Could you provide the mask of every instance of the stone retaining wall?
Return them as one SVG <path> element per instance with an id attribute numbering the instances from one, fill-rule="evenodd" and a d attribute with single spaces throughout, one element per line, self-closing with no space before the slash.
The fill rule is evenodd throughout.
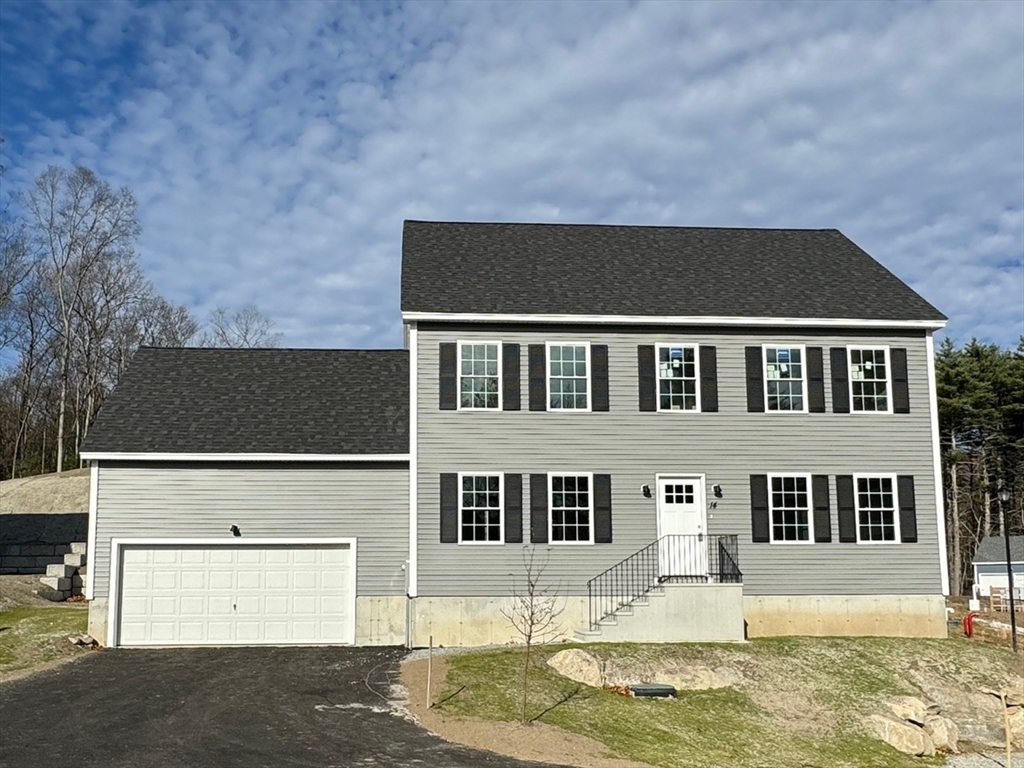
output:
<path id="1" fill-rule="evenodd" d="M 0 515 L 0 574 L 45 574 L 47 565 L 64 563 L 64 555 L 71 552 L 71 542 L 87 541 L 88 531 L 88 513 L 56 513 L 36 514 L 6 513 Z"/>

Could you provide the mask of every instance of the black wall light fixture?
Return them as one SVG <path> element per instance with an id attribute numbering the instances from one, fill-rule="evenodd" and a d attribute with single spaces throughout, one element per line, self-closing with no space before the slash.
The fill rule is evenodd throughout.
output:
<path id="1" fill-rule="evenodd" d="M 233 536 L 237 537 L 241 537 L 241 531 L 237 525 L 231 525 L 230 530 Z"/>

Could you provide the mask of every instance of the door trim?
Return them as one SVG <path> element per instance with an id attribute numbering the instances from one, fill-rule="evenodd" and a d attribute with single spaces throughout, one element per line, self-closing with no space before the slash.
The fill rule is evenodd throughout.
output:
<path id="1" fill-rule="evenodd" d="M 317 545 L 328 546 L 349 545 L 353 561 L 348 585 L 351 591 L 351 607 L 352 625 L 348 644 L 355 645 L 357 592 L 357 537 L 270 537 L 244 538 L 231 536 L 227 538 L 221 537 L 167 537 L 111 538 L 108 595 L 107 636 L 107 647 L 112 648 L 119 646 L 118 630 L 120 615 L 120 576 L 123 552 L 126 547 L 193 546 L 254 547 L 265 546 L 310 546 Z M 94 570 L 91 563 L 90 571 Z"/>
<path id="2" fill-rule="evenodd" d="M 668 472 L 655 474 L 655 490 L 657 495 L 656 504 L 656 530 L 658 539 L 662 538 L 662 495 L 660 491 L 660 481 L 665 480 L 698 480 L 702 526 L 704 535 L 708 536 L 708 521 L 706 486 L 706 473 Z"/>

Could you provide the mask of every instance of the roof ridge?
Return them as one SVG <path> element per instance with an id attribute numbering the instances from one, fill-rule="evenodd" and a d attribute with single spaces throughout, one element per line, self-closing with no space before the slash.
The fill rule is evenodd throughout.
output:
<path id="1" fill-rule="evenodd" d="M 564 222 L 519 222 L 487 221 L 437 220 L 405 219 L 404 224 L 466 225 L 481 226 L 531 226 L 554 227 L 592 228 L 666 229 L 671 230 L 753 231 L 758 232 L 840 232 L 838 228 L 759 227 L 713 226 L 685 225 L 592 223 Z"/>
<path id="2" fill-rule="evenodd" d="M 151 350 L 201 352 L 199 351 L 214 352 L 280 352 L 284 351 L 299 352 L 337 352 L 408 353 L 408 350 L 401 348 L 336 348 L 314 347 L 190 347 L 150 345 L 139 345 L 138 350 Z"/>

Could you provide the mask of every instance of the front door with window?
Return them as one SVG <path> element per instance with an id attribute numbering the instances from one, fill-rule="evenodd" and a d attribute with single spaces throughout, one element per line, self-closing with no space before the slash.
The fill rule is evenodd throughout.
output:
<path id="1" fill-rule="evenodd" d="M 695 577 L 702 580 L 708 574 L 708 559 L 706 535 L 706 515 L 702 477 L 663 477 L 658 479 L 658 522 L 660 574 L 662 578 L 683 577 Z"/>

